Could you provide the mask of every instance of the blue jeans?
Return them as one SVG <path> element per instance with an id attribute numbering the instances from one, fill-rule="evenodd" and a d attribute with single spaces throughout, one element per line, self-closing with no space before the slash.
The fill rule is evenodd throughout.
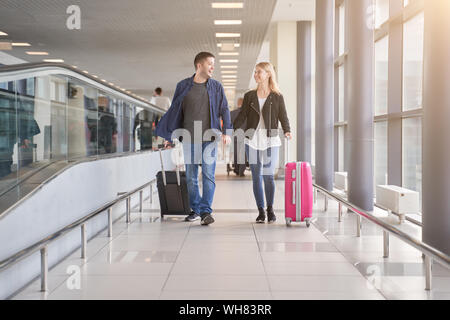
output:
<path id="1" fill-rule="evenodd" d="M 258 208 L 264 208 L 264 192 L 267 201 L 267 206 L 273 206 L 275 194 L 275 185 L 274 174 L 279 158 L 279 147 L 272 147 L 264 151 L 256 150 L 246 145 L 245 148 L 247 156 L 249 161 L 252 174 L 253 186 L 253 190 L 256 202 Z M 264 183 L 264 191 L 263 190 L 263 181 Z"/>
<path id="2" fill-rule="evenodd" d="M 189 195 L 190 204 L 192 211 L 198 214 L 212 213 L 212 207 L 211 209 L 215 191 L 215 174 L 217 155 L 217 142 L 207 142 L 202 144 L 193 144 L 183 143 L 183 148 L 186 171 L 187 184 Z M 203 195 L 200 196 L 198 181 L 198 174 L 200 164 L 202 167 L 202 173 Z"/>

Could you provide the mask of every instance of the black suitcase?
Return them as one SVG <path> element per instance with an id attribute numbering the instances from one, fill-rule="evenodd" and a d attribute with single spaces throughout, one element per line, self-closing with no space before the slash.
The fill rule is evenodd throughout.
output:
<path id="1" fill-rule="evenodd" d="M 189 215 L 191 211 L 189 201 L 187 185 L 186 174 L 184 171 L 179 171 L 178 165 L 176 171 L 165 172 L 164 168 L 161 149 L 159 149 L 160 155 L 162 171 L 157 173 L 157 185 L 160 203 L 161 213 L 161 219 L 163 219 L 165 215 Z"/>

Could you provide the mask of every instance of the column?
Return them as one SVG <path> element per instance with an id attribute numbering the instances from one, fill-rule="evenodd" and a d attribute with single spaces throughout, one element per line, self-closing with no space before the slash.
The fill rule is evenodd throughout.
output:
<path id="1" fill-rule="evenodd" d="M 373 27 L 367 20 L 367 11 L 373 4 L 373 0 L 347 0 L 347 10 L 348 36 L 347 41 L 348 47 L 347 76 L 348 122 L 349 167 L 348 178 L 348 195 L 349 201 L 364 210 L 372 211 L 374 205 L 373 168 L 374 128 L 373 119 L 374 115 L 373 106 L 373 80 L 374 38 Z"/>
<path id="2" fill-rule="evenodd" d="M 270 35 L 270 61 L 274 66 L 277 74 L 279 86 L 284 98 L 293 138 L 297 136 L 297 49 L 297 22 L 293 21 L 283 21 L 275 24 L 272 28 Z M 296 161 L 296 143 L 291 141 L 288 159 L 290 161 Z M 284 141 L 283 147 L 280 151 L 280 168 L 284 173 Z"/>
<path id="3" fill-rule="evenodd" d="M 333 190 L 334 162 L 334 145 L 333 141 L 334 127 L 334 19 L 335 5 L 334 1 L 326 0 L 317 0 L 316 3 L 316 118 L 315 122 L 316 126 L 316 159 L 315 178 L 317 184 L 331 191 Z"/>
<path id="4" fill-rule="evenodd" d="M 311 137 L 311 100 L 311 80 L 312 82 L 311 65 L 312 62 L 311 55 L 312 38 L 311 33 L 312 23 L 309 21 L 301 21 L 297 23 L 297 105 L 298 103 L 297 112 L 297 158 L 299 161 L 303 161 L 311 163 L 312 158 L 311 157 L 312 142 Z"/>
<path id="5" fill-rule="evenodd" d="M 425 1 L 424 63 L 424 112 L 423 135 L 423 241 L 450 256 L 450 165 L 450 92 L 449 88 L 450 78 L 450 65 L 449 61 L 450 53 L 450 19 L 450 1 L 429 0 Z"/>

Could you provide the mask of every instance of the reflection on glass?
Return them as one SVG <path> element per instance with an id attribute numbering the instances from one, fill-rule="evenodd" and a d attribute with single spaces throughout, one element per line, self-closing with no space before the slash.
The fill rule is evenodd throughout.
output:
<path id="1" fill-rule="evenodd" d="M 403 68 L 403 111 L 406 111 L 419 108 L 422 106 L 422 93 L 423 83 L 422 79 L 423 75 L 423 58 L 424 26 L 424 14 L 422 13 L 404 23 L 403 29 L 404 35 Z"/>
<path id="2" fill-rule="evenodd" d="M 16 99 L 14 86 L 14 82 L 9 82 L 0 84 L 0 177 L 2 184 L 0 185 L 5 187 L 18 178 L 13 172 L 17 171 L 17 160 L 16 163 L 16 168 L 13 167 L 13 157 L 15 144 L 17 139 L 16 114 L 15 101 Z"/>
<path id="3" fill-rule="evenodd" d="M 142 110 L 136 115 L 135 124 L 136 132 L 138 143 L 140 150 L 151 150 L 153 145 L 153 136 L 154 116 L 153 112 L 146 110 Z"/>
<path id="4" fill-rule="evenodd" d="M 402 136 L 403 141 L 402 164 L 403 187 L 419 192 L 422 199 L 422 192 L 422 118 L 409 118 L 403 120 L 402 125 L 403 125 Z"/>
<path id="5" fill-rule="evenodd" d="M 387 114 L 388 110 L 388 37 L 384 37 L 384 38 L 375 43 L 375 115 L 380 115 Z"/>
<path id="6" fill-rule="evenodd" d="M 155 126 L 162 113 L 152 112 L 106 93 L 102 93 L 96 88 L 80 80 L 58 75 L 47 75 L 0 83 L 0 195 L 22 180 L 53 161 L 60 160 L 70 160 L 94 155 L 139 150 L 135 147 L 145 150 L 152 148 Z M 139 147 L 134 139 L 139 128 Z M 134 117 L 139 110 L 140 116 Z"/>
<path id="7" fill-rule="evenodd" d="M 106 154 L 115 153 L 117 150 L 117 123 L 116 118 L 114 112 L 114 107 L 113 103 L 108 96 L 99 93 L 98 102 L 98 144 L 99 154 Z"/>
<path id="8" fill-rule="evenodd" d="M 376 186 L 381 185 L 387 185 L 388 183 L 388 125 L 386 121 L 384 122 L 376 122 L 374 125 L 374 134 L 375 138 L 374 145 L 374 190 L 376 190 Z"/>

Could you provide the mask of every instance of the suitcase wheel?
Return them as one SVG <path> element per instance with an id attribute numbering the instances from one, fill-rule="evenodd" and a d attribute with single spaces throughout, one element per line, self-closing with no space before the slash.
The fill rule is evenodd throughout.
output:
<path id="1" fill-rule="evenodd" d="M 291 218 L 286 218 L 286 224 L 287 226 L 291 226 L 292 220 Z"/>
<path id="2" fill-rule="evenodd" d="M 306 224 L 307 228 L 310 228 L 311 224 L 311 219 L 305 219 Z"/>

